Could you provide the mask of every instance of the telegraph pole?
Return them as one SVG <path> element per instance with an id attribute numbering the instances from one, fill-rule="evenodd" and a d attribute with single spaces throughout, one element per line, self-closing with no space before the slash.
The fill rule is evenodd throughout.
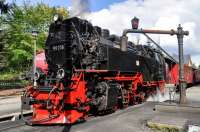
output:
<path id="1" fill-rule="evenodd" d="M 129 33 L 139 33 L 143 34 L 148 38 L 150 38 L 147 34 L 161 34 L 176 35 L 178 40 L 178 44 L 179 60 L 179 84 L 180 94 L 179 103 L 182 104 L 186 103 L 186 93 L 184 77 L 184 72 L 183 55 L 183 41 L 184 35 L 189 35 L 189 31 L 184 31 L 180 24 L 179 25 L 177 29 L 178 30 L 160 30 L 142 29 L 138 29 L 139 21 L 139 19 L 135 18 L 133 19 L 132 20 L 132 29 L 128 29 L 124 30 L 121 39 L 121 47 L 120 47 L 123 52 L 127 51 L 127 45 L 128 37 L 126 35 Z M 151 39 L 149 40 L 152 40 L 154 44 L 154 41 Z"/>

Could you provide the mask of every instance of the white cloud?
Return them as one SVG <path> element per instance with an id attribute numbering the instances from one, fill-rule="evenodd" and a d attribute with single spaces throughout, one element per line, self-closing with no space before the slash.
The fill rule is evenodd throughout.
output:
<path id="1" fill-rule="evenodd" d="M 87 18 L 95 25 L 101 26 L 101 27 L 110 29 L 110 33 L 121 35 L 124 28 L 131 28 L 130 20 L 135 16 L 140 17 L 140 27 L 143 28 L 166 29 L 176 29 L 179 23 L 183 26 L 184 30 L 189 30 L 190 35 L 184 37 L 184 49 L 185 53 L 192 55 L 193 62 L 200 65 L 200 30 L 199 32 L 200 26 L 200 17 L 198 13 L 200 9 L 200 0 L 161 0 L 144 0 L 144 2 L 133 0 L 127 0 L 120 3 L 116 3 L 110 6 L 108 9 L 104 9 L 97 12 L 92 12 Z M 177 41 L 176 37 L 166 36 L 160 35 L 160 40 L 161 44 L 168 52 L 175 53 L 177 50 Z M 152 35 L 155 40 L 158 40 L 158 36 Z M 144 37 L 140 38 L 143 39 Z"/>

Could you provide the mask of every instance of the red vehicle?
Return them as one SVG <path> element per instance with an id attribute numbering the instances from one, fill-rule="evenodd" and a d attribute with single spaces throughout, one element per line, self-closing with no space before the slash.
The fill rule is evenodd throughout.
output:
<path id="1" fill-rule="evenodd" d="M 48 70 L 48 64 L 47 64 L 44 51 L 40 51 L 42 52 L 37 53 L 36 58 L 36 65 L 37 69 L 40 69 L 41 71 L 42 72 L 46 74 L 47 74 Z"/>
<path id="2" fill-rule="evenodd" d="M 167 75 L 168 79 L 167 77 L 167 83 L 175 84 L 177 87 L 179 84 L 179 64 L 173 64 L 169 66 L 168 66 Z M 194 75 L 193 71 L 193 68 L 186 65 L 184 65 L 184 79 L 187 84 L 190 85 L 193 83 L 193 73 Z"/>
<path id="3" fill-rule="evenodd" d="M 199 69 L 195 69 L 194 67 L 193 72 L 193 84 L 195 84 L 200 83 L 200 70 Z"/>
<path id="4" fill-rule="evenodd" d="M 39 51 L 41 52 L 37 52 L 36 57 L 36 71 L 35 75 L 37 80 L 38 80 L 45 77 L 47 75 L 48 71 L 48 64 L 47 64 L 45 55 L 44 51 Z M 33 80 L 34 77 L 33 72 L 33 68 L 32 66 L 31 70 L 26 73 L 25 78 L 27 80 Z"/>
<path id="5" fill-rule="evenodd" d="M 166 60 L 166 83 L 175 84 L 173 85 L 177 86 L 177 90 L 178 89 L 179 83 L 179 64 L 173 61 L 168 59 L 169 58 L 165 58 Z M 200 72 L 199 70 L 185 64 L 184 65 L 184 75 L 185 85 L 186 83 L 187 87 L 189 87 L 199 82 L 200 82 Z"/>

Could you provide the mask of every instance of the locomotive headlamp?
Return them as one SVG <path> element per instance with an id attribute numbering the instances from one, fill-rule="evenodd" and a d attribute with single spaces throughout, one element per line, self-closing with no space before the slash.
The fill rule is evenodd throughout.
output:
<path id="1" fill-rule="evenodd" d="M 136 17 L 135 17 L 131 20 L 132 28 L 133 29 L 138 29 L 139 23 L 139 19 Z"/>
<path id="2" fill-rule="evenodd" d="M 61 14 L 55 14 L 53 18 L 53 19 L 55 22 L 60 21 L 62 21 L 63 18 Z"/>
<path id="3" fill-rule="evenodd" d="M 53 21 L 58 21 L 59 15 L 57 14 L 55 14 L 53 18 L 55 20 Z"/>
<path id="4" fill-rule="evenodd" d="M 40 78 L 40 74 L 37 70 L 34 75 L 35 80 L 38 80 Z"/>
<path id="5" fill-rule="evenodd" d="M 65 73 L 64 69 L 59 69 L 57 72 L 57 78 L 61 79 L 64 78 L 65 74 Z"/>

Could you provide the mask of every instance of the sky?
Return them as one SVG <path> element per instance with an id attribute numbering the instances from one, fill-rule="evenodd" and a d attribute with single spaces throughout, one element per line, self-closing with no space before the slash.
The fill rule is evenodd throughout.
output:
<path id="1" fill-rule="evenodd" d="M 90 0 L 90 11 L 92 11 L 83 18 L 85 18 L 90 21 L 93 25 L 97 25 L 103 28 L 106 28 L 110 30 L 111 34 L 121 35 L 124 28 L 131 28 L 131 22 L 130 24 L 131 19 L 135 16 L 140 19 L 140 23 L 139 28 L 156 29 L 162 29 L 166 30 L 177 29 L 178 24 L 182 25 L 184 30 L 188 30 L 190 33 L 190 35 L 184 37 L 184 54 L 190 54 L 192 58 L 193 63 L 199 66 L 200 62 L 200 29 L 200 17 L 198 13 L 200 10 L 200 0 L 189 0 L 191 1 L 185 0 Z M 159 41 L 161 46 L 170 53 L 172 54 L 176 53 L 177 55 L 178 49 L 177 40 L 176 36 L 160 35 L 150 35 L 154 40 L 158 42 Z M 47 3 L 51 6 L 58 6 L 62 7 L 62 6 L 70 8 L 73 6 L 71 0 L 30 0 L 31 3 L 35 3 L 39 1 L 44 1 L 42 2 Z M 140 35 L 129 36 L 130 40 L 136 41 L 136 37 L 140 39 L 140 43 L 144 44 L 147 41 L 144 36 Z M 16 0 L 17 4 L 21 4 L 23 0 Z M 13 0 L 6 0 L 10 2 Z"/>
<path id="2" fill-rule="evenodd" d="M 125 1 L 126 0 L 89 0 L 90 2 L 90 10 L 92 11 L 96 11 L 100 10 L 104 8 L 108 8 L 110 4 L 111 6 L 112 4 Z M 51 6 L 55 6 L 58 7 L 56 6 L 60 7 L 59 6 L 63 7 L 61 6 L 67 7 L 71 6 L 71 0 L 27 0 L 25 1 L 30 1 L 32 3 L 43 2 L 50 5 Z M 24 0 L 15 0 L 17 3 L 18 4 L 22 4 Z M 10 3 L 14 0 L 12 0 L 5 0 Z"/>

